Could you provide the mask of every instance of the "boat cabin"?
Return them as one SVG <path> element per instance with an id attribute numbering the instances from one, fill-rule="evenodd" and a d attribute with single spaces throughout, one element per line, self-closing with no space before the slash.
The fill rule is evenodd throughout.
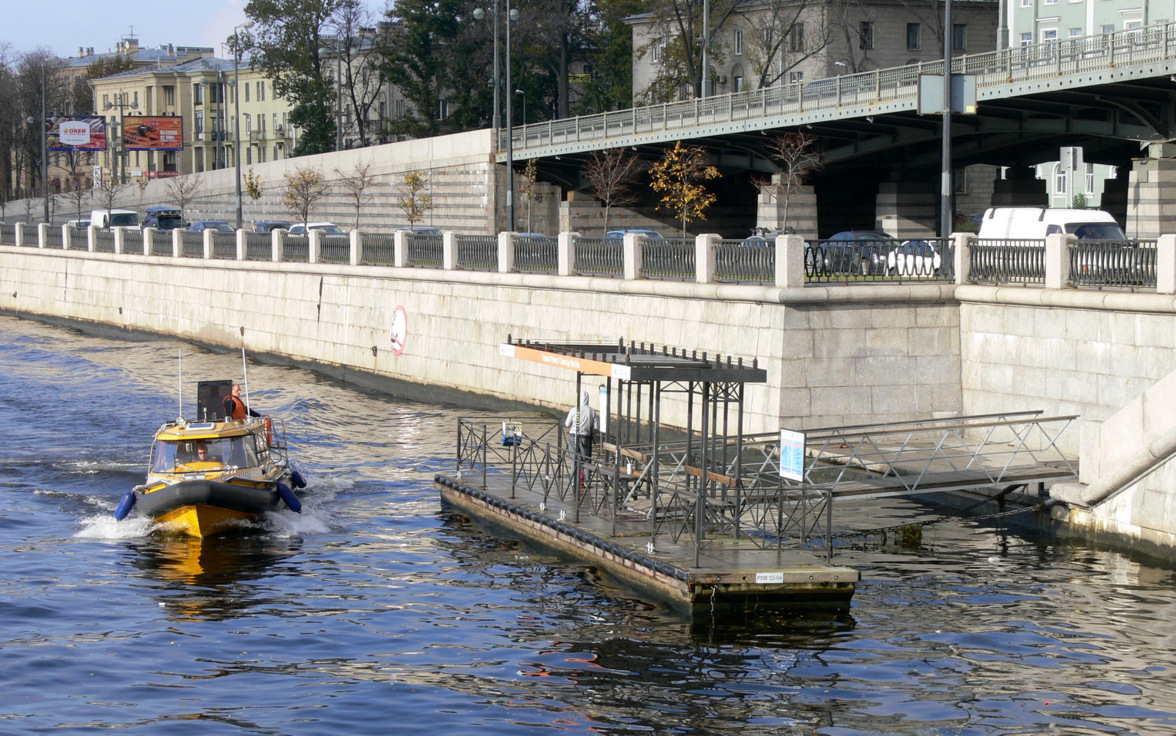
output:
<path id="1" fill-rule="evenodd" d="M 264 464 L 268 455 L 269 447 L 264 434 L 232 423 L 208 423 L 177 425 L 163 430 L 158 433 L 152 447 L 150 472 L 159 473 L 254 468 Z"/>

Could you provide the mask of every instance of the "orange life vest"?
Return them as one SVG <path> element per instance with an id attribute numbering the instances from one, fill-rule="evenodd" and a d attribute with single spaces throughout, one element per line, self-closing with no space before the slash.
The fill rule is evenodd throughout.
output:
<path id="1" fill-rule="evenodd" d="M 230 414 L 231 418 L 235 420 L 242 420 L 246 418 L 246 408 L 244 403 L 238 398 L 230 394 L 226 399 L 232 402 L 232 410 Z"/>

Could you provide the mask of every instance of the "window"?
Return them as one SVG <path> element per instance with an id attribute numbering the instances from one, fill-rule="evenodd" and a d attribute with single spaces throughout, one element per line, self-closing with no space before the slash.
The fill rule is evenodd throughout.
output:
<path id="1" fill-rule="evenodd" d="M 163 98 L 164 105 L 175 105 L 175 87 L 170 85 L 162 86 Z"/>
<path id="2" fill-rule="evenodd" d="M 200 83 L 193 84 L 193 101 L 195 105 L 199 105 L 203 104 L 203 91 L 204 85 Z"/>
<path id="3" fill-rule="evenodd" d="M 743 55 L 743 31 L 740 29 L 734 29 L 734 55 Z"/>
<path id="4" fill-rule="evenodd" d="M 244 124 L 246 134 L 251 133 L 252 129 L 252 118 L 250 113 L 243 114 Z"/>
<path id="5" fill-rule="evenodd" d="M 1115 32 L 1116 28 L 1114 24 L 1106 24 L 1101 27 L 1101 32 L 1105 34 L 1111 33 Z"/>
<path id="6" fill-rule="evenodd" d="M 405 100 L 401 99 L 397 99 L 395 102 L 395 106 L 396 114 L 397 118 L 402 118 L 405 114 Z"/>
<path id="7" fill-rule="evenodd" d="M 204 113 L 201 111 L 196 111 L 194 115 L 194 135 L 198 137 L 203 136 L 204 130 Z"/>
<path id="8" fill-rule="evenodd" d="M 667 45 L 667 37 L 660 37 L 654 42 L 652 50 L 652 60 L 655 62 L 660 62 L 664 56 L 664 50 Z"/>
<path id="9" fill-rule="evenodd" d="M 439 101 L 438 120 L 444 120 L 448 118 L 448 102 L 444 100 Z"/>
<path id="10" fill-rule="evenodd" d="M 1021 0 L 1020 5 L 1023 8 L 1028 8 L 1032 7 L 1032 0 Z"/>
<path id="11" fill-rule="evenodd" d="M 740 92 L 744 90 L 744 77 L 742 71 L 732 71 L 732 92 Z"/>
<path id="12" fill-rule="evenodd" d="M 243 85 L 244 89 L 244 101 L 249 103 L 250 99 L 250 89 L 248 83 Z"/>
<path id="13" fill-rule="evenodd" d="M 1060 164 L 1055 165 L 1054 174 L 1055 193 L 1062 195 L 1066 194 L 1068 189 L 1068 180 L 1067 171 Z"/>
<path id="14" fill-rule="evenodd" d="M 252 154 L 253 148 L 248 146 L 247 145 L 246 152 L 246 164 L 252 164 Z"/>
<path id="15" fill-rule="evenodd" d="M 953 24 L 952 31 L 952 39 L 953 51 L 966 51 L 966 36 L 966 24 Z"/>
<path id="16" fill-rule="evenodd" d="M 1079 38 L 1083 36 L 1083 28 L 1070 28 L 1069 31 L 1069 38 L 1072 39 Z"/>
<path id="17" fill-rule="evenodd" d="M 805 50 L 804 23 L 796 23 L 792 28 L 788 35 L 788 51 L 801 52 Z"/>
<path id="18" fill-rule="evenodd" d="M 795 84 L 802 83 L 804 79 L 804 71 L 792 71 L 789 75 L 789 83 Z"/>
<path id="19" fill-rule="evenodd" d="M 280 128 L 279 124 L 279 120 L 278 113 L 274 112 L 272 116 L 272 121 L 273 129 L 276 133 Z"/>
<path id="20" fill-rule="evenodd" d="M 1027 46 L 1032 45 L 1033 41 L 1031 32 L 1024 32 L 1020 34 L 1020 46 Z"/>
<path id="21" fill-rule="evenodd" d="M 1088 195 L 1094 193 L 1095 178 L 1094 169 L 1094 164 L 1088 162 L 1085 166 L 1085 191 Z"/>
<path id="22" fill-rule="evenodd" d="M 873 27 L 873 23 L 868 21 L 861 21 L 859 27 L 859 49 L 868 50 L 874 48 Z"/>
<path id="23" fill-rule="evenodd" d="M 1044 29 L 1041 33 L 1041 42 L 1043 43 L 1056 42 L 1058 34 L 1057 29 Z"/>
<path id="24" fill-rule="evenodd" d="M 266 99 L 265 94 L 265 84 L 264 80 L 259 83 L 259 100 L 263 101 Z"/>
<path id="25" fill-rule="evenodd" d="M 957 168 L 953 170 L 953 182 L 954 194 L 961 195 L 967 194 L 967 180 L 965 168 Z"/>
<path id="26" fill-rule="evenodd" d="M 907 32 L 906 37 L 907 49 L 911 50 L 919 48 L 919 43 L 920 23 L 907 23 Z"/>
<path id="27" fill-rule="evenodd" d="M 266 160 L 266 148 L 263 146 L 258 146 L 258 162 L 263 164 Z"/>
<path id="28" fill-rule="evenodd" d="M 139 100 L 139 94 L 137 90 L 133 94 L 132 107 L 137 109 Z"/>

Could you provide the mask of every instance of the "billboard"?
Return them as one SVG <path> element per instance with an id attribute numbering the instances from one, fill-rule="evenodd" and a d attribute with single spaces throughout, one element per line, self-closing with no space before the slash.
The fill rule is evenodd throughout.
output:
<path id="1" fill-rule="evenodd" d="M 171 151 L 183 150 L 182 119 L 176 116 L 124 116 L 123 121 L 123 146 L 126 151 L 150 151 L 154 150 Z"/>
<path id="2" fill-rule="evenodd" d="M 106 125 L 105 118 L 101 116 L 50 116 L 45 119 L 46 133 L 46 150 L 51 151 L 100 151 L 106 149 Z"/>

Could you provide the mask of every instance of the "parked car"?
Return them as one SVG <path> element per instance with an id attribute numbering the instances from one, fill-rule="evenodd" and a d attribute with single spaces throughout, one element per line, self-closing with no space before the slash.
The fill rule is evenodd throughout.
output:
<path id="1" fill-rule="evenodd" d="M 1080 239 L 1126 241 L 1126 237 L 1112 215 L 1102 210 L 1089 209 L 1030 207 L 997 207 L 986 210 L 980 223 L 979 234 L 980 239 L 1007 239 L 1040 240 L 1051 234 L 1066 233 L 1074 234 Z"/>
<path id="2" fill-rule="evenodd" d="M 815 262 L 822 266 L 826 274 L 855 274 L 863 276 L 885 274 L 887 270 L 887 256 L 890 251 L 898 247 L 901 243 L 896 238 L 882 231 L 864 230 L 856 231 L 852 230 L 839 232 L 827 239 L 816 244 Z"/>
<path id="3" fill-rule="evenodd" d="M 90 219 L 74 219 L 67 222 L 68 226 L 74 229 L 82 230 L 88 228 L 90 224 Z"/>
<path id="4" fill-rule="evenodd" d="M 890 251 L 887 257 L 887 274 L 908 277 L 929 277 L 939 274 L 943 263 L 941 255 L 930 242 L 923 240 L 909 240 L 903 242 L 900 246 Z"/>
<path id="5" fill-rule="evenodd" d="M 315 222 L 304 224 L 300 223 L 291 226 L 288 231 L 288 235 L 305 235 L 311 230 L 316 230 L 328 235 L 346 235 L 346 232 L 333 223 L 327 222 Z"/>
<path id="6" fill-rule="evenodd" d="M 795 234 L 795 229 L 791 226 L 786 226 L 783 230 L 762 228 L 758 227 L 753 229 L 753 234 L 743 241 L 745 245 L 756 246 L 763 246 L 774 245 L 776 238 L 782 235 L 788 235 Z"/>
<path id="7" fill-rule="evenodd" d="M 225 233 L 235 233 L 235 230 L 229 222 L 221 220 L 205 220 L 192 223 L 186 230 L 196 232 L 207 230 L 212 230 Z"/>
<path id="8" fill-rule="evenodd" d="M 98 228 L 108 229 L 112 227 L 139 227 L 139 218 L 136 211 L 123 209 L 97 209 L 91 211 L 90 223 Z"/>
<path id="9" fill-rule="evenodd" d="M 663 239 L 663 236 L 657 231 L 645 228 L 623 228 L 610 230 L 605 235 L 606 238 L 622 239 L 627 234 L 634 234 L 643 235 L 648 238 L 653 239 Z"/>
<path id="10" fill-rule="evenodd" d="M 396 228 L 395 232 L 406 232 L 417 235 L 428 235 L 441 236 L 443 232 L 439 228 L 431 226 L 406 226 L 402 227 Z"/>
<path id="11" fill-rule="evenodd" d="M 281 221 L 260 221 L 255 223 L 255 232 L 264 234 L 272 232 L 279 229 L 289 230 L 291 226 L 291 222 Z"/>
<path id="12" fill-rule="evenodd" d="M 145 228 L 150 227 L 162 230 L 170 230 L 183 227 L 181 212 L 177 208 L 166 206 L 150 206 L 145 208 L 145 215 L 142 226 Z"/>

